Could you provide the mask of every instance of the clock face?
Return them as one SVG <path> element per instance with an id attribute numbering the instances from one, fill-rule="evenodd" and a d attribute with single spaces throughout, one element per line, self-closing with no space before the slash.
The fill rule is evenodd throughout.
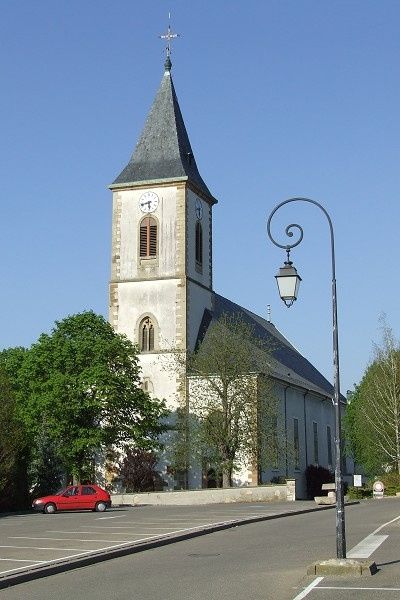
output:
<path id="1" fill-rule="evenodd" d="M 156 193 L 151 191 L 143 193 L 139 200 L 139 206 L 141 211 L 145 213 L 150 213 L 154 212 L 157 208 L 159 203 L 159 199 Z"/>
<path id="2" fill-rule="evenodd" d="M 203 213 L 203 209 L 201 201 L 198 199 L 196 199 L 195 211 L 197 219 L 200 220 L 202 219 Z"/>

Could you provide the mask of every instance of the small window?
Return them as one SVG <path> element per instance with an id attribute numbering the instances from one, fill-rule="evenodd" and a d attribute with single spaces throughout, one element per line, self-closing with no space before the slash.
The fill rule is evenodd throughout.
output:
<path id="1" fill-rule="evenodd" d="M 203 262 L 203 239 L 202 228 L 201 224 L 198 222 L 196 223 L 195 242 L 195 257 L 196 263 L 198 266 L 202 266 Z"/>
<path id="2" fill-rule="evenodd" d="M 140 350 L 143 352 L 149 352 L 154 350 L 154 326 L 150 318 L 147 317 L 141 321 L 139 334 L 140 346 Z"/>
<path id="3" fill-rule="evenodd" d="M 300 455 L 299 434 L 299 422 L 297 418 L 293 418 L 293 431 L 294 453 L 294 467 L 296 470 L 300 469 Z"/>
<path id="4" fill-rule="evenodd" d="M 79 489 L 77 486 L 73 486 L 68 488 L 67 489 L 63 495 L 66 496 L 71 496 L 78 495 L 79 493 Z"/>
<path id="5" fill-rule="evenodd" d="M 90 486 L 82 486 L 82 495 L 92 495 L 96 494 L 96 491 Z"/>
<path id="6" fill-rule="evenodd" d="M 332 466 L 333 462 L 332 457 L 332 443 L 331 432 L 331 428 L 328 424 L 327 426 L 327 445 L 328 461 L 328 465 L 331 466 Z"/>
<path id="7" fill-rule="evenodd" d="M 152 258 L 156 257 L 157 253 L 157 224 L 156 220 L 152 217 L 145 217 L 140 224 L 140 249 L 139 253 L 141 258 Z"/>
<path id="8" fill-rule="evenodd" d="M 142 382 L 142 389 L 147 393 L 153 393 L 154 389 L 152 381 L 147 377 L 145 377 Z"/>
<path id="9" fill-rule="evenodd" d="M 276 416 L 273 420 L 272 431 L 272 470 L 278 470 L 279 466 L 279 453 L 278 430 L 278 420 Z"/>
<path id="10" fill-rule="evenodd" d="M 318 424 L 315 422 L 313 422 L 313 432 L 314 452 L 314 464 L 318 465 L 319 461 L 318 437 Z"/>

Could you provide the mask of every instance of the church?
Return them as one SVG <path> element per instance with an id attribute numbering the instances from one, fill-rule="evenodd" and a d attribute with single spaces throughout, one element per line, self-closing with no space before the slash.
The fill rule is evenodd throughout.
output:
<path id="1" fill-rule="evenodd" d="M 305 497 L 305 470 L 308 465 L 320 465 L 332 470 L 335 461 L 334 450 L 335 425 L 332 386 L 314 366 L 267 320 L 214 292 L 212 251 L 214 231 L 212 217 L 217 201 L 199 172 L 180 108 L 171 73 L 172 67 L 168 45 L 164 74 L 132 157 L 110 186 L 112 193 L 112 260 L 109 293 L 109 320 L 117 332 L 124 334 L 139 347 L 144 390 L 155 397 L 164 398 L 171 411 L 180 406 L 182 393 L 178 375 L 163 368 L 163 361 L 174 348 L 182 352 L 192 351 L 211 323 L 223 315 L 235 314 L 251 325 L 257 337 L 275 344 L 271 374 L 288 447 L 292 448 L 280 462 L 262 471 L 245 463 L 235 477 L 235 485 L 255 485 L 285 478 L 296 478 L 298 497 Z M 208 486 L 207 477 L 195 471 L 187 474 L 186 483 L 190 489 Z M 168 489 L 178 489 L 180 484 L 165 465 L 162 475 L 168 484 Z"/>

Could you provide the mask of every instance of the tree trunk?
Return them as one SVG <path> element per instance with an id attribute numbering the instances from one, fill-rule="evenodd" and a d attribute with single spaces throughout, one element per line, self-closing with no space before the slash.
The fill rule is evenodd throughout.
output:
<path id="1" fill-rule="evenodd" d="M 222 476 L 222 487 L 224 488 L 228 488 L 232 486 L 232 474 L 230 469 L 223 469 Z"/>

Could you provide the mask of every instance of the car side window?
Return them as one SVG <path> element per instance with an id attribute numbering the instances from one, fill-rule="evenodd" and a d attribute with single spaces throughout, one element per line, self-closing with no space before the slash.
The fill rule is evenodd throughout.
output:
<path id="1" fill-rule="evenodd" d="M 96 492 L 94 488 L 90 486 L 82 486 L 82 495 L 92 495 L 96 494 Z"/>

